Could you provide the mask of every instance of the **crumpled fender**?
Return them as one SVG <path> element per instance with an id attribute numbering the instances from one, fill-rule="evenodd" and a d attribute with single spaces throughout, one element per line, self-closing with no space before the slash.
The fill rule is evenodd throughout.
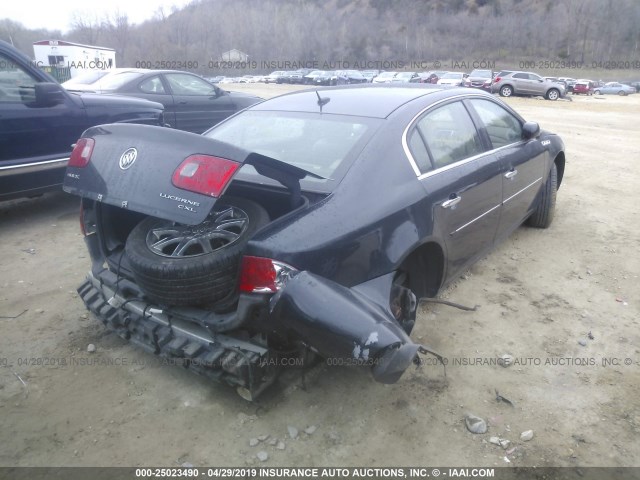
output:
<path id="1" fill-rule="evenodd" d="M 326 358 L 343 359 L 345 364 L 359 365 L 371 365 L 374 378 L 383 383 L 395 383 L 416 358 L 420 345 L 414 343 L 394 318 L 390 311 L 382 308 L 361 293 L 304 270 L 288 280 L 286 286 L 271 299 L 271 315 L 284 326 L 292 330 L 306 343 Z"/>

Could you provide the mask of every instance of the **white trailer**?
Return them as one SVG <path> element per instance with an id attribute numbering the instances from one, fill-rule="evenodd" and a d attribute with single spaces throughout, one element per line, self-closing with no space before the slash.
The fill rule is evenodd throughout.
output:
<path id="1" fill-rule="evenodd" d="M 71 78 L 88 71 L 99 70 L 109 70 L 116 67 L 115 50 L 110 48 L 104 47 L 85 45 L 59 40 L 42 40 L 33 44 L 35 62 L 37 66 L 46 70 L 68 70 Z"/>

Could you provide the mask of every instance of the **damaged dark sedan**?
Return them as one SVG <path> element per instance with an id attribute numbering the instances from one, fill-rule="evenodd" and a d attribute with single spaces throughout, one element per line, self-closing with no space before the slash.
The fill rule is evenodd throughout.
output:
<path id="1" fill-rule="evenodd" d="M 142 125 L 104 125 L 88 129 L 76 145 L 67 170 L 64 190 L 82 197 L 81 225 L 93 264 L 78 292 L 86 305 L 110 330 L 156 354 L 180 359 L 197 372 L 235 387 L 244 398 L 254 399 L 274 381 L 286 360 L 317 356 L 370 367 L 376 381 L 394 383 L 410 365 L 420 363 L 419 355 L 432 351 L 410 339 L 419 299 L 431 296 L 524 222 L 545 229 L 553 219 L 556 195 L 566 166 L 562 139 L 525 120 L 498 99 L 481 91 L 404 86 L 332 87 L 293 93 L 259 103 L 233 116 L 201 135 Z"/>

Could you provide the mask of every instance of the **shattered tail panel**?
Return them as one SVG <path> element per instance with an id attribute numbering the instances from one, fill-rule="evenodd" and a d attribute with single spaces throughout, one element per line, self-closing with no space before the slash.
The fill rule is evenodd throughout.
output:
<path id="1" fill-rule="evenodd" d="M 126 340 L 130 341 L 151 353 L 170 359 L 179 360 L 183 366 L 210 379 L 236 387 L 243 398 L 253 400 L 276 379 L 277 373 L 272 366 L 267 348 L 246 340 L 241 340 L 221 334 L 210 334 L 206 329 L 183 320 L 173 318 L 143 302 L 125 300 L 113 289 L 89 274 L 87 280 L 78 288 L 78 292 L 88 309 L 92 312 L 110 329 Z"/>

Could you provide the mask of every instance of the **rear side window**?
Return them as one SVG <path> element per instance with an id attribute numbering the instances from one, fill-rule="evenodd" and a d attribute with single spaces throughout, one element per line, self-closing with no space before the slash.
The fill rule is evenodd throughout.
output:
<path id="1" fill-rule="evenodd" d="M 166 94 L 165 90 L 161 80 L 159 76 L 158 76 L 145 80 L 139 84 L 139 90 L 145 93 L 160 94 Z"/>
<path id="2" fill-rule="evenodd" d="M 215 88 L 210 84 L 194 75 L 179 73 L 167 73 L 165 76 L 172 90 L 174 95 L 212 95 L 216 93 Z"/>
<path id="3" fill-rule="evenodd" d="M 424 116 L 417 124 L 418 129 L 427 143 L 435 168 L 442 168 L 469 157 L 482 153 L 483 149 L 476 129 L 467 111 L 461 102 L 454 102 L 438 108 Z"/>
<path id="4" fill-rule="evenodd" d="M 519 120 L 504 108 L 490 101 L 481 99 L 473 99 L 469 101 L 480 118 L 490 138 L 493 148 L 497 148 L 517 142 L 522 139 L 522 126 Z"/>
<path id="5" fill-rule="evenodd" d="M 424 173 L 432 169 L 431 161 L 428 152 L 421 136 L 417 129 L 413 129 L 409 136 L 408 144 L 414 160 L 421 173 Z"/>

